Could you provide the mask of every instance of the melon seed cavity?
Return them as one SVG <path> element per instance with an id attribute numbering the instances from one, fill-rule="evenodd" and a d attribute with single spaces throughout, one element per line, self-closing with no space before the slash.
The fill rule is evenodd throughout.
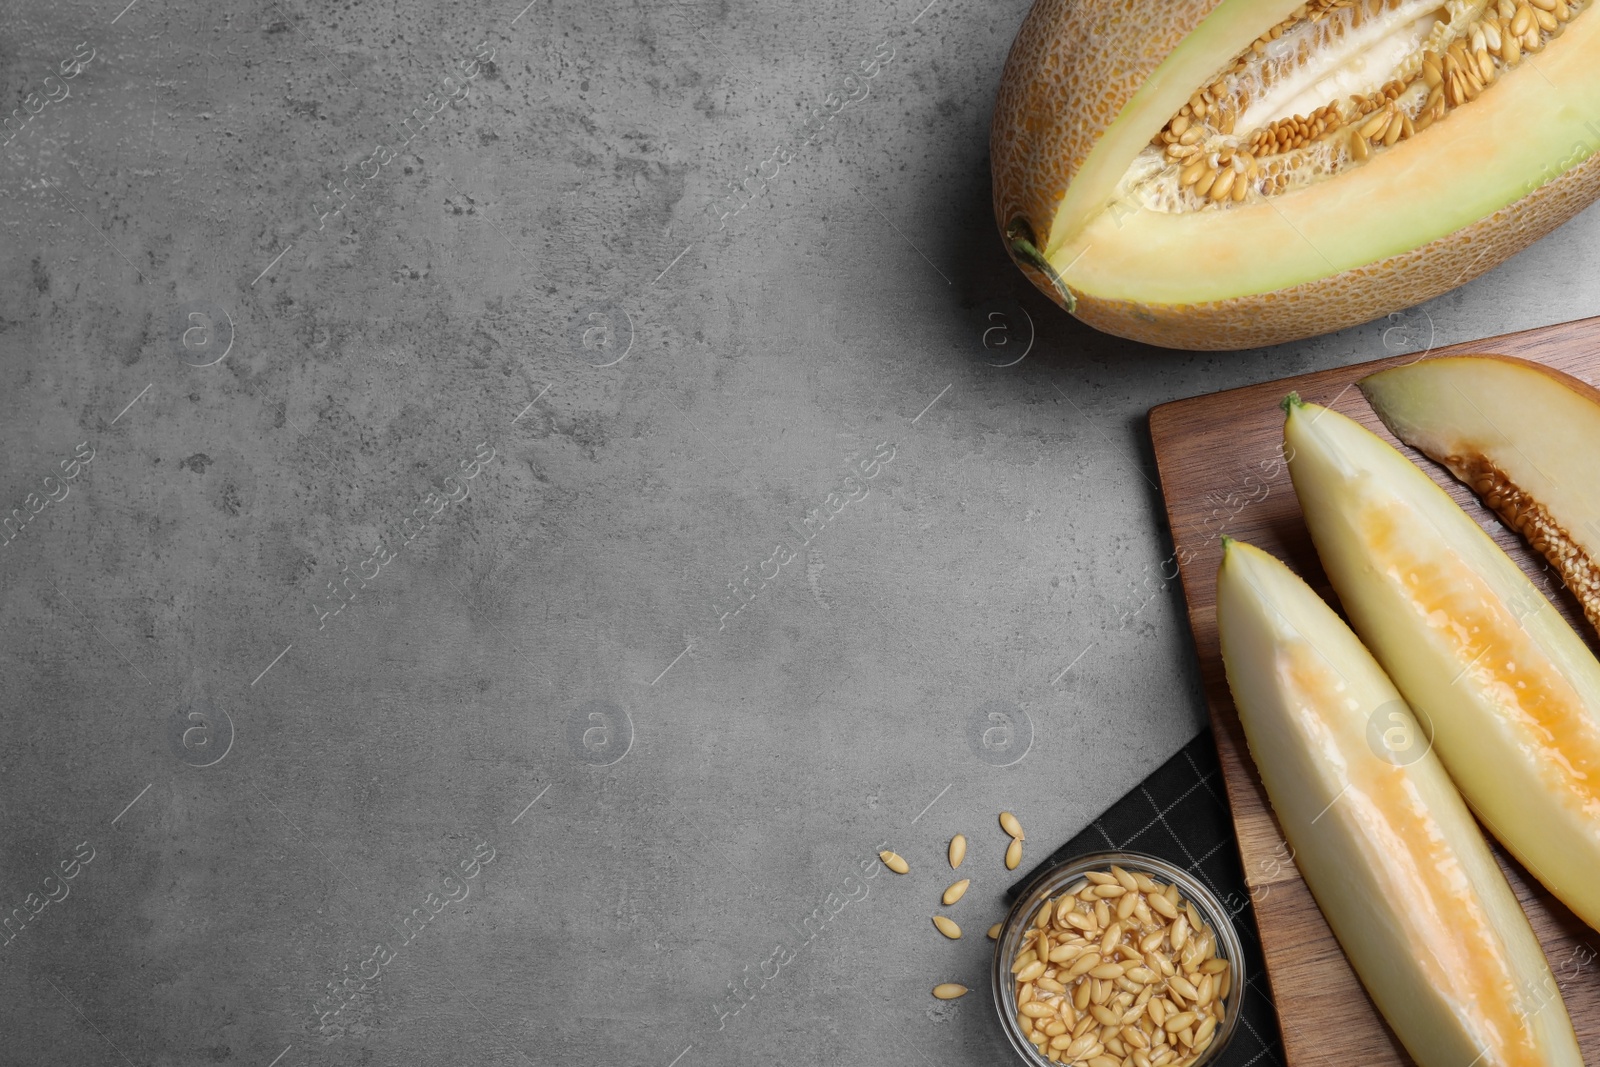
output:
<path id="1" fill-rule="evenodd" d="M 1539 52 L 1589 5 L 1585 0 L 1312 0 L 1262 35 L 1192 95 L 1130 166 L 1114 199 L 1154 210 L 1181 213 L 1261 201 L 1363 164 L 1467 106 L 1528 57 Z"/>

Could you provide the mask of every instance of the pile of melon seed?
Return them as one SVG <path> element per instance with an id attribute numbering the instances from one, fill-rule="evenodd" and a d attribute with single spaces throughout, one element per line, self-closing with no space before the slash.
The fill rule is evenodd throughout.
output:
<path id="1" fill-rule="evenodd" d="M 1208 1050 L 1225 1016 L 1232 975 L 1228 961 L 1216 956 L 1216 936 L 1191 902 L 1183 901 L 1176 887 L 1113 864 L 1107 872 L 1091 871 L 1062 894 L 1042 903 L 1011 967 L 1016 987 L 1017 1023 L 1024 1037 L 1052 1062 L 1079 1067 L 1189 1067 Z M 1013 814 L 1002 811 L 999 822 L 1012 839 L 1005 858 L 1008 870 L 1020 864 L 1023 829 Z M 958 833 L 948 845 L 951 868 L 959 868 L 966 854 L 966 837 Z M 970 991 L 959 983 L 940 983 L 931 992 L 941 1000 L 956 999 Z M 943 891 L 942 904 L 952 906 L 964 896 L 971 879 L 961 879 Z M 934 915 L 934 926 L 948 938 L 960 938 L 960 926 L 946 915 Z M 885 850 L 879 858 L 894 873 L 907 874 L 910 866 L 897 854 Z M 1002 923 L 988 929 L 990 939 L 998 938 Z"/>
<path id="2" fill-rule="evenodd" d="M 1081 881 L 1042 905 L 1013 965 L 1021 1032 L 1051 1061 L 1090 1067 L 1187 1067 L 1208 1050 L 1225 1016 L 1232 975 L 1229 961 L 1216 956 L 1216 936 L 1191 902 L 1182 901 L 1177 888 L 1112 864 L 1108 872 L 1088 871 Z"/>

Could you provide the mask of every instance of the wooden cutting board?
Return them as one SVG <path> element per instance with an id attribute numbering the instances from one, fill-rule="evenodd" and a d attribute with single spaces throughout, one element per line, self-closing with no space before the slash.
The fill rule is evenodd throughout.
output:
<path id="1" fill-rule="evenodd" d="M 1377 418 L 1355 383 L 1378 369 L 1417 361 L 1414 354 L 1304 375 L 1161 405 L 1150 412 L 1150 425 L 1175 551 L 1163 576 L 1180 571 L 1215 736 L 1232 809 L 1246 880 L 1249 884 L 1289 1067 L 1370 1067 L 1412 1063 L 1361 987 L 1292 861 L 1253 765 L 1223 672 L 1215 614 L 1215 583 L 1222 532 L 1256 545 L 1282 559 L 1336 605 L 1304 524 L 1281 452 L 1283 414 L 1277 405 L 1289 390 L 1353 418 L 1392 443 L 1432 475 L 1516 559 L 1594 647 L 1597 643 L 1572 600 L 1536 555 L 1441 467 L 1395 440 Z M 1539 938 L 1576 1028 L 1586 1063 L 1600 1064 L 1600 937 L 1556 901 L 1497 846 L 1495 851 Z M 1493 352 L 1539 361 L 1590 381 L 1600 383 L 1600 317 L 1442 349 L 1430 356 Z"/>

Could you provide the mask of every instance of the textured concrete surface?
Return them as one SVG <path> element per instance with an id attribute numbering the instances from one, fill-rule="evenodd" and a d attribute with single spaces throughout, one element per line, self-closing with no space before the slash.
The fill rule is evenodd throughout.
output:
<path id="1" fill-rule="evenodd" d="M 1008 881 L 996 811 L 1017 810 L 1039 858 L 1178 748 L 1203 722 L 1142 419 L 1151 404 L 1197 392 L 1585 315 L 1597 310 L 1594 212 L 1462 291 L 1389 321 L 1280 350 L 1205 356 L 1152 352 L 1089 333 L 1048 306 L 1003 259 L 987 218 L 986 127 L 999 67 L 1025 5 L 956 3 L 414 4 L 23 2 L 0 22 L 5 104 L 32 116 L 0 153 L 0 401 L 4 505 L 32 517 L 0 551 L 0 647 L 6 744 L 0 751 L 0 887 L 14 926 L 0 952 L 1 1062 L 77 1064 L 767 1063 L 991 1063 L 1003 1055 L 984 986 L 987 928 Z M 932 932 L 945 840 L 971 836 L 960 943 Z M 914 865 L 899 879 L 869 862 L 886 842 Z M 926 995 L 945 979 L 979 991 L 947 1005 Z M 825 124 L 805 122 L 831 91 L 848 101 Z"/>

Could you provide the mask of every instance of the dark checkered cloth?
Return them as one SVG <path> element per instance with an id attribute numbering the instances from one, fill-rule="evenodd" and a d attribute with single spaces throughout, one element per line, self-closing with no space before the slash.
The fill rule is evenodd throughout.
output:
<path id="1" fill-rule="evenodd" d="M 1247 981 L 1240 1022 L 1231 1042 L 1217 1062 L 1220 1067 L 1282 1067 L 1284 1061 L 1276 1015 L 1269 998 L 1259 936 L 1239 860 L 1233 826 L 1212 735 L 1208 729 L 1017 883 L 1007 896 L 1013 899 L 1039 876 L 1059 864 L 1091 851 L 1128 850 L 1156 856 L 1190 872 L 1211 888 L 1233 916 L 1243 949 Z"/>

